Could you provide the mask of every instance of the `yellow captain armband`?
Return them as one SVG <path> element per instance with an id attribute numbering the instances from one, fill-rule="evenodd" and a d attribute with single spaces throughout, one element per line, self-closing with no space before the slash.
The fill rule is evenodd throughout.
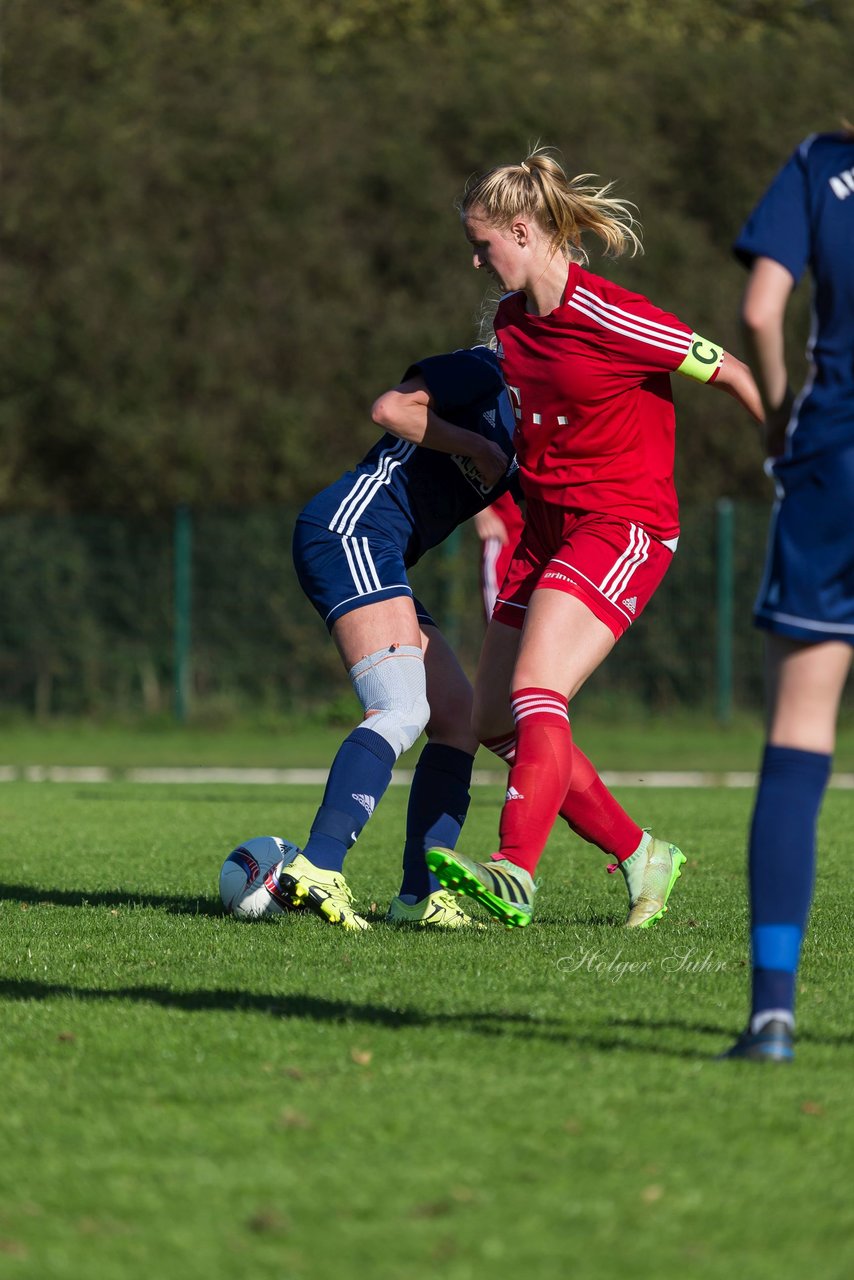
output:
<path id="1" fill-rule="evenodd" d="M 724 354 L 723 348 L 693 333 L 691 339 L 689 350 L 685 358 L 677 369 L 678 373 L 702 382 L 709 382 L 723 362 Z"/>

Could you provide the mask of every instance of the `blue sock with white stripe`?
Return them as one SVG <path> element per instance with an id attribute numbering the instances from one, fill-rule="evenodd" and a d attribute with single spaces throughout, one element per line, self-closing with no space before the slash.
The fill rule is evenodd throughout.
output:
<path id="1" fill-rule="evenodd" d="M 751 910 L 752 992 L 751 1023 L 765 1011 L 786 1012 L 793 1016 L 796 977 L 814 886 L 817 822 L 823 796 L 831 771 L 830 755 L 768 744 L 765 749 L 750 834 L 749 879 Z"/>
<path id="2" fill-rule="evenodd" d="M 347 853 L 358 837 L 388 787 L 397 757 L 395 751 L 382 736 L 361 725 L 349 735 L 341 745 L 331 766 L 322 803 L 313 822 L 309 838 L 303 850 L 304 855 L 316 866 L 333 871 L 341 871 Z"/>
<path id="3" fill-rule="evenodd" d="M 427 743 L 419 756 L 410 790 L 407 815 L 406 838 L 403 855 L 403 874 L 400 895 L 411 895 L 417 902 L 442 887 L 426 866 L 424 852 L 437 844 L 454 849 L 469 807 L 471 778 L 474 756 L 462 750 L 442 744 Z"/>

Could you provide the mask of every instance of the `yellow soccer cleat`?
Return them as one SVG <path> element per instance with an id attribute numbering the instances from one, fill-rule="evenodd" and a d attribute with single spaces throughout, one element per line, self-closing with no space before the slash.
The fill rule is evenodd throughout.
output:
<path id="1" fill-rule="evenodd" d="M 386 918 L 388 922 L 397 925 L 410 925 L 421 928 L 457 929 L 463 928 L 486 929 L 486 924 L 475 920 L 464 912 L 452 895 L 445 890 L 437 890 L 421 900 L 411 904 L 405 902 L 398 896 L 392 900 Z"/>
<path id="2" fill-rule="evenodd" d="M 625 878 L 629 895 L 629 910 L 625 925 L 630 928 L 647 928 L 666 913 L 668 900 L 687 858 L 676 846 L 650 836 L 635 853 L 618 865 Z"/>
<path id="3" fill-rule="evenodd" d="M 457 893 L 467 895 L 480 902 L 488 912 L 508 927 L 524 927 L 530 923 L 536 886 L 529 872 L 504 859 L 478 863 L 446 848 L 438 847 L 427 851 L 425 859 L 429 868 L 445 887 Z"/>
<path id="4" fill-rule="evenodd" d="M 314 912 L 326 922 L 353 931 L 370 930 L 371 924 L 354 910 L 352 893 L 342 873 L 319 868 L 301 853 L 289 862 L 280 864 L 274 874 L 282 895 L 293 907 L 304 907 Z"/>

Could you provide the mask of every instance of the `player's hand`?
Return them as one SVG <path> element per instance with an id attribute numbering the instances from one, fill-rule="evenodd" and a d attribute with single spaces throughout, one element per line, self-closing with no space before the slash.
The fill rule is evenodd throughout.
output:
<path id="1" fill-rule="evenodd" d="M 493 442 L 484 439 L 476 454 L 472 454 L 472 459 L 485 486 L 490 489 L 503 477 L 508 465 L 509 459 L 500 446 Z"/>
<path id="2" fill-rule="evenodd" d="M 475 514 L 473 519 L 476 531 L 482 542 L 491 539 L 497 539 L 503 547 L 508 541 L 507 529 L 503 521 L 491 508 L 487 507 Z"/>
<path id="3" fill-rule="evenodd" d="M 794 393 L 788 388 L 782 403 L 776 409 L 767 409 L 764 427 L 764 443 L 766 455 L 771 458 L 778 458 L 784 453 L 787 427 L 790 420 L 794 399 Z"/>

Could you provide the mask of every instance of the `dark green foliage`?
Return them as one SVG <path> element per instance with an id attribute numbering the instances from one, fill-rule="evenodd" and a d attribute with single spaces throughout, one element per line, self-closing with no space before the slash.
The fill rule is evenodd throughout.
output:
<path id="1" fill-rule="evenodd" d="M 718 3 L 604 0 L 600 3 L 420 0 L 359 0 L 303 6 L 290 0 L 197 4 L 175 0 L 51 0 L 38 6 L 7 0 L 2 12 L 2 154 L 4 197 L 0 219 L 0 507 L 156 511 L 184 501 L 198 507 L 301 500 L 349 462 L 373 438 L 369 404 L 419 354 L 471 342 L 485 289 L 469 265 L 453 205 L 468 174 L 498 161 L 518 159 L 537 138 L 562 147 L 568 168 L 618 179 L 620 193 L 636 201 L 646 228 L 646 257 L 607 268 L 705 332 L 738 349 L 736 310 L 743 275 L 728 253 L 732 237 L 766 181 L 800 138 L 852 111 L 849 90 L 854 19 L 842 0 L 728 0 Z M 762 493 L 752 428 L 732 403 L 688 386 L 680 392 L 680 487 L 684 499 Z"/>

